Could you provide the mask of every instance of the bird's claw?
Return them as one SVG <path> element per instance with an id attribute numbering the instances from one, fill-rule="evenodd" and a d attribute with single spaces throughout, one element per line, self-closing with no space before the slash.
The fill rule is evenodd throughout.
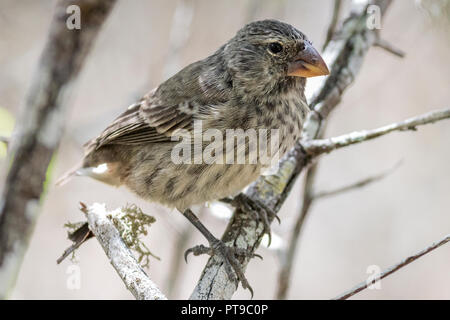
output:
<path id="1" fill-rule="evenodd" d="M 184 258 L 186 263 L 188 262 L 187 259 L 188 255 L 191 253 L 195 256 L 201 255 L 203 254 L 207 254 L 211 256 L 213 255 L 212 249 L 203 245 L 199 245 L 195 246 L 186 250 L 184 254 Z"/>
<path id="2" fill-rule="evenodd" d="M 233 206 L 238 207 L 244 212 L 252 214 L 256 221 L 262 221 L 263 227 L 263 232 L 268 235 L 268 246 L 270 246 L 272 239 L 271 234 L 271 230 L 270 226 L 269 217 L 271 217 L 281 223 L 281 221 L 277 214 L 272 210 L 263 204 L 259 202 L 252 199 L 246 195 L 241 193 L 235 197 L 231 200 L 227 198 L 223 200 L 224 202 L 232 204 Z"/>
<path id="3" fill-rule="evenodd" d="M 240 281 L 244 289 L 248 289 L 251 293 L 252 298 L 253 296 L 253 290 L 245 276 L 240 263 L 237 257 L 243 257 L 250 258 L 257 257 L 263 259 L 260 255 L 252 253 L 242 248 L 230 247 L 221 241 L 216 239 L 210 243 L 210 248 L 203 245 L 198 245 L 186 250 L 184 256 L 187 263 L 187 256 L 191 253 L 196 256 L 204 254 L 208 254 L 208 255 L 222 258 L 227 275 L 230 281 Z"/>

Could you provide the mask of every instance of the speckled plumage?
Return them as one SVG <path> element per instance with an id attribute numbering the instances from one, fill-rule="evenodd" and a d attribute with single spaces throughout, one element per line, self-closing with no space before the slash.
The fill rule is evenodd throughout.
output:
<path id="1" fill-rule="evenodd" d="M 235 194 L 256 179 L 263 169 L 261 164 L 174 164 L 171 158 L 171 150 L 177 142 L 171 141 L 171 135 L 182 129 L 193 131 L 193 120 L 203 120 L 203 129 L 216 128 L 224 132 L 228 129 L 280 129 L 280 151 L 285 154 L 300 136 L 302 126 L 308 110 L 304 94 L 305 78 L 287 75 L 288 64 L 302 49 L 305 43 L 311 44 L 302 33 L 289 25 L 275 20 L 264 20 L 246 25 L 231 40 L 212 55 L 188 66 L 145 96 L 137 103 L 131 106 L 96 138 L 87 143 L 82 168 L 74 172 L 92 177 L 116 186 L 124 185 L 143 198 L 183 210 L 195 204 L 199 204 Z M 268 51 L 268 44 L 275 42 L 283 44 L 283 53 L 276 55 Z M 108 163 L 108 170 L 100 175 L 89 169 L 103 163 Z"/>

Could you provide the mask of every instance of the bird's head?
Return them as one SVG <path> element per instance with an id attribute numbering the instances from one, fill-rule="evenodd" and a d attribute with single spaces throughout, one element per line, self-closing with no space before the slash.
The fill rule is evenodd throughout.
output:
<path id="1" fill-rule="evenodd" d="M 243 27 L 223 48 L 223 53 L 226 60 L 228 70 L 235 81 L 253 85 L 254 90 L 268 93 L 278 82 L 288 80 L 292 77 L 304 78 L 325 75 L 330 73 L 322 58 L 304 34 L 289 24 L 274 20 L 264 20 L 250 23 Z"/>

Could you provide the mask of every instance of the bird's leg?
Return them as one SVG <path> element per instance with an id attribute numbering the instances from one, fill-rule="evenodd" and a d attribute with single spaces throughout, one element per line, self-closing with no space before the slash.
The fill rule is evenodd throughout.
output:
<path id="1" fill-rule="evenodd" d="M 241 282 L 244 289 L 249 289 L 253 297 L 253 290 L 249 284 L 245 276 L 240 263 L 236 257 L 238 256 L 251 257 L 258 257 L 262 259 L 259 255 L 251 253 L 244 249 L 234 247 L 230 247 L 217 238 L 205 227 L 194 213 L 189 208 L 182 213 L 205 237 L 209 243 L 209 247 L 201 245 L 196 246 L 187 250 L 184 255 L 186 261 L 189 253 L 192 253 L 196 256 L 203 254 L 207 254 L 211 256 L 218 255 L 222 257 L 228 277 L 232 282 L 237 280 Z"/>
<path id="2" fill-rule="evenodd" d="M 264 233 L 268 234 L 268 247 L 271 243 L 271 232 L 269 220 L 269 216 L 276 220 L 280 223 L 280 219 L 276 213 L 272 210 L 263 204 L 259 202 L 252 199 L 243 193 L 240 193 L 232 199 L 228 198 L 221 199 L 222 202 L 227 203 L 239 208 L 244 212 L 252 214 L 255 219 L 262 222 L 264 226 Z"/>

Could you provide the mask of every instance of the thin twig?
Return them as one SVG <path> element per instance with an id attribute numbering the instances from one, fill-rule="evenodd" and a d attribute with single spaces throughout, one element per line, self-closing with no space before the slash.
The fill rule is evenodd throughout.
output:
<path id="1" fill-rule="evenodd" d="M 366 186 L 370 184 L 381 180 L 386 177 L 392 173 L 401 165 L 402 161 L 399 161 L 397 164 L 387 170 L 376 175 L 371 176 L 351 184 L 331 190 L 327 190 L 318 192 L 313 196 L 314 200 L 332 196 L 335 196 L 352 190 L 361 188 Z"/>
<path id="2" fill-rule="evenodd" d="M 334 3 L 332 18 L 328 28 L 325 42 L 322 48 L 326 48 L 326 47 L 336 32 L 337 25 L 339 20 L 340 13 L 342 8 L 342 0 L 335 0 Z"/>
<path id="3" fill-rule="evenodd" d="M 378 38 L 374 45 L 375 46 L 381 48 L 394 55 L 401 58 L 404 58 L 406 54 L 405 53 L 405 52 L 395 47 L 390 43 L 387 41 L 380 38 Z"/>
<path id="4" fill-rule="evenodd" d="M 417 116 L 395 123 L 381 127 L 376 129 L 359 131 L 354 132 L 335 137 L 324 139 L 318 139 L 301 142 L 304 148 L 308 154 L 316 156 L 325 153 L 347 146 L 365 141 L 379 137 L 394 131 L 401 131 L 416 130 L 418 126 L 429 124 L 442 120 L 450 118 L 450 108 L 430 112 Z"/>
<path id="5" fill-rule="evenodd" d="M 72 239 L 73 244 L 65 250 L 61 256 L 57 259 L 57 264 L 59 264 L 77 249 L 85 242 L 89 239 L 94 236 L 92 232 L 89 228 L 88 223 L 86 222 L 80 226 L 75 230 L 69 233 L 68 237 L 71 241 Z"/>
<path id="6" fill-rule="evenodd" d="M 281 252 L 281 267 L 278 278 L 278 284 L 276 296 L 277 300 L 286 299 L 292 274 L 292 269 L 299 242 L 299 239 L 301 231 L 314 199 L 313 194 L 314 193 L 313 189 L 316 175 L 318 168 L 318 161 L 310 166 L 306 172 L 302 197 L 302 206 L 289 240 L 287 249 Z"/>
<path id="7" fill-rule="evenodd" d="M 82 203 L 80 210 L 85 213 L 89 224 L 89 228 L 93 233 L 101 245 L 114 268 L 128 289 L 134 296 L 137 300 L 166 300 L 165 296 L 143 270 L 132 254 L 127 246 L 122 239 L 116 227 L 108 216 L 113 213 L 106 211 L 105 205 L 96 203 L 88 207 Z"/>
<path id="8" fill-rule="evenodd" d="M 372 285 L 402 268 L 414 261 L 434 250 L 450 241 L 450 234 L 439 241 L 426 248 L 415 254 L 408 257 L 399 263 L 387 269 L 380 274 L 375 280 L 362 282 L 347 292 L 333 299 L 336 300 L 345 300 Z"/>

